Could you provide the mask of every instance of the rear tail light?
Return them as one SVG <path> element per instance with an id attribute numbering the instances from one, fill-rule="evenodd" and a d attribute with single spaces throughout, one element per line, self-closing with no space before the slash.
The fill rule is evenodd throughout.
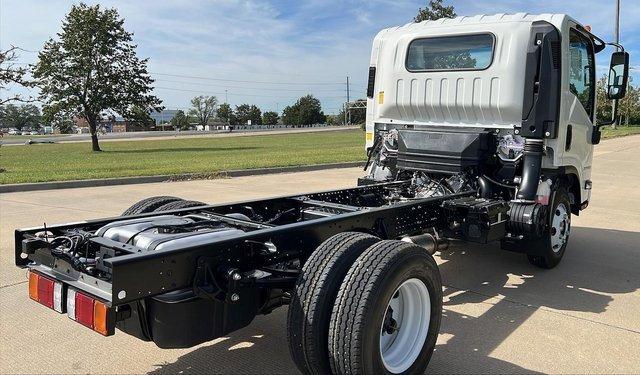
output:
<path id="1" fill-rule="evenodd" d="M 30 298 L 60 313 L 66 312 L 71 319 L 103 335 L 108 336 L 114 334 L 116 317 L 115 309 L 108 307 L 105 303 L 79 291 L 71 287 L 67 287 L 62 283 L 33 271 L 29 271 L 28 279 L 29 281 L 29 294 Z"/>
<path id="2" fill-rule="evenodd" d="M 106 336 L 109 335 L 110 329 L 110 317 L 111 319 L 110 309 L 105 305 L 99 301 L 94 301 L 93 318 L 94 328 L 93 326 L 94 331 Z"/>
<path id="3" fill-rule="evenodd" d="M 103 335 L 107 336 L 114 334 L 115 322 L 115 313 L 113 309 L 108 307 L 102 302 L 80 292 L 70 287 L 67 294 L 67 313 L 69 317 L 81 324 L 86 326 Z"/>
<path id="4" fill-rule="evenodd" d="M 39 275 L 33 272 L 29 272 L 29 295 L 32 300 L 38 301 L 38 281 Z"/>
<path id="5" fill-rule="evenodd" d="M 59 313 L 63 313 L 65 304 L 64 293 L 65 289 L 63 284 L 61 283 L 56 282 L 54 285 L 53 302 L 53 309 Z"/>
<path id="6" fill-rule="evenodd" d="M 75 320 L 80 323 L 88 327 L 93 329 L 93 325 L 94 301 L 93 299 L 81 293 L 76 292 L 75 301 Z"/>
<path id="7" fill-rule="evenodd" d="M 76 290 L 72 288 L 68 288 L 67 295 L 67 316 L 73 320 L 76 320 L 76 311 L 75 306 L 76 294 Z"/>
<path id="8" fill-rule="evenodd" d="M 50 308 L 62 313 L 64 306 L 62 302 L 63 298 L 64 287 L 62 283 L 56 281 L 32 271 L 29 271 L 29 294 L 30 298 Z"/>

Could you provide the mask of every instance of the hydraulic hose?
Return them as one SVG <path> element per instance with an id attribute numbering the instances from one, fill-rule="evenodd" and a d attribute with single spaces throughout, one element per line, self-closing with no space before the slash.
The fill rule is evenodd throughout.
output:
<path id="1" fill-rule="evenodd" d="M 540 179 L 543 151 L 543 139 L 531 139 L 527 138 L 525 141 L 523 156 L 523 167 L 522 178 L 516 197 L 518 200 L 529 201 L 534 201 Z"/>

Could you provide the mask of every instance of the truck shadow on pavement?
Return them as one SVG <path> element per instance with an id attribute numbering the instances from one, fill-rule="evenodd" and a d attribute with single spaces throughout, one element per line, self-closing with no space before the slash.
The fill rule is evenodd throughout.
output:
<path id="1" fill-rule="evenodd" d="M 534 373 L 535 369 L 523 367 L 522 363 L 542 365 L 547 372 L 553 364 L 545 363 L 542 352 L 511 353 L 510 358 L 528 358 L 515 364 L 495 357 L 495 350 L 540 309 L 559 314 L 564 318 L 582 319 L 640 333 L 638 329 L 626 321 L 616 321 L 616 314 L 606 322 L 602 315 L 616 295 L 632 293 L 640 289 L 640 276 L 637 271 L 640 267 L 640 233 L 592 228 L 574 227 L 568 248 L 562 263 L 554 270 L 543 270 L 529 264 L 524 255 L 502 251 L 495 244 L 487 245 L 456 244 L 437 256 L 444 286 L 444 311 L 439 341 L 428 369 L 428 373 Z M 286 310 L 282 308 L 268 316 L 257 318 L 250 326 L 235 333 L 221 342 L 200 347 L 180 357 L 175 363 L 161 364 L 154 373 L 297 373 L 289 356 L 286 338 Z M 540 336 L 530 337 L 533 346 L 545 344 L 544 338 L 549 334 L 562 335 L 550 326 L 540 326 L 535 329 Z"/>

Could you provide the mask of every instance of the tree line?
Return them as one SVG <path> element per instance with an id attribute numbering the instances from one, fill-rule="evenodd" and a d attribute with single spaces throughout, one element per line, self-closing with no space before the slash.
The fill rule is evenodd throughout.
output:
<path id="1" fill-rule="evenodd" d="M 300 125 L 321 124 L 326 122 L 327 118 L 322 109 L 320 101 L 312 95 L 308 94 L 298 99 L 295 103 L 284 108 L 281 115 L 274 111 L 262 111 L 257 105 L 244 103 L 233 107 L 227 103 L 218 104 L 217 96 L 207 96 L 203 95 L 195 97 L 191 100 L 191 107 L 186 113 L 182 110 L 178 110 L 170 122 L 174 128 L 186 129 L 196 125 L 224 124 L 229 125 L 274 125 L 278 124 L 291 125 Z"/>
<path id="2" fill-rule="evenodd" d="M 133 34 L 124 28 L 124 20 L 114 8 L 79 3 L 72 6 L 62 22 L 61 31 L 47 41 L 39 53 L 37 62 L 27 69 L 16 62 L 19 48 L 12 46 L 7 50 L 0 52 L 0 90 L 11 84 L 40 88 L 37 100 L 42 103 L 42 110 L 30 103 L 15 105 L 8 101 L 29 102 L 37 99 L 11 95 L 0 101 L 0 120 L 4 125 L 17 128 L 32 127 L 42 122 L 52 124 L 60 129 L 71 129 L 73 118 L 80 117 L 88 123 L 94 151 L 100 151 L 97 134 L 99 122 L 106 116 L 113 116 L 117 113 L 129 121 L 145 124 L 151 123 L 150 112 L 163 110 L 162 101 L 152 94 L 154 81 L 147 70 L 148 59 L 139 58 L 136 53 L 136 46 L 133 42 Z M 247 124 L 268 125 L 281 123 L 288 125 L 322 123 L 341 124 L 345 117 L 343 112 L 335 116 L 326 116 L 322 110 L 319 100 L 310 94 L 300 98 L 293 104 L 284 108 L 281 114 L 271 111 L 262 112 L 258 106 L 245 103 L 232 107 L 227 103 L 219 104 L 217 97 L 201 96 L 192 99 L 190 110 L 180 111 L 172 121 L 178 128 L 194 123 L 204 125 L 217 121 L 233 125 Z M 640 123 L 640 90 L 630 85 L 628 94 L 620 103 L 619 113 L 624 124 Z M 426 8 L 420 9 L 414 22 L 456 16 L 453 6 L 443 5 L 443 0 L 431 0 Z M 596 83 L 598 101 L 597 116 L 600 121 L 611 117 L 611 103 L 604 98 L 606 82 L 604 77 Z M 351 110 L 351 124 L 364 122 L 365 110 Z"/>

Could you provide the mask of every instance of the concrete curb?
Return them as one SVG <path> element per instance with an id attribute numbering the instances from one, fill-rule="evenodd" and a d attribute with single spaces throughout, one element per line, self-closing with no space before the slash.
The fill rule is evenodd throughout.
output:
<path id="1" fill-rule="evenodd" d="M 113 178 L 80 180 L 62 181 L 0 185 L 0 193 L 23 192 L 30 191 L 77 188 L 108 186 L 165 182 L 175 182 L 191 180 L 212 179 L 230 177 L 238 177 L 282 173 L 303 172 L 330 169 L 349 168 L 363 166 L 364 162 L 353 162 L 322 164 L 302 166 L 278 167 L 254 169 L 219 171 L 209 175 L 197 174 L 165 175 L 148 176 Z"/>

